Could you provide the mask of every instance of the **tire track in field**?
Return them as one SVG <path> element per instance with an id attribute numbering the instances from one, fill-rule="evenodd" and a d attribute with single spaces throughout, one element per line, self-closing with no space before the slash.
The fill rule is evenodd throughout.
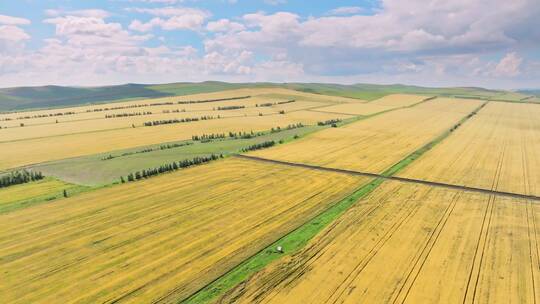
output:
<path id="1" fill-rule="evenodd" d="M 328 298 L 323 303 L 331 303 L 336 304 L 344 293 L 348 288 L 352 284 L 365 268 L 377 254 L 400 227 L 407 221 L 417 212 L 421 205 L 417 204 L 410 209 L 408 213 L 390 227 L 366 255 L 366 258 L 360 260 L 350 273 L 346 277 L 342 282 Z M 331 301 L 332 297 L 335 300 Z"/>
<path id="2" fill-rule="evenodd" d="M 458 192 L 453 195 L 452 201 L 447 207 L 443 215 L 440 219 L 435 228 L 430 235 L 428 239 L 417 258 L 405 279 L 395 298 L 391 303 L 397 303 L 400 296 L 402 292 L 414 271 L 418 263 L 420 263 L 419 267 L 415 274 L 400 303 L 404 303 L 407 299 L 407 298 L 424 266 L 437 242 L 441 234 L 445 227 L 448 220 L 452 214 L 457 204 L 457 202 L 461 193 Z M 426 253 L 422 261 L 420 262 L 425 251 Z"/>
<path id="3" fill-rule="evenodd" d="M 303 251 L 305 256 L 300 256 L 291 262 L 301 261 L 292 265 L 291 269 L 286 270 L 286 273 L 278 272 L 270 277 L 268 281 L 272 284 L 272 288 L 277 288 L 278 285 L 282 289 L 283 289 L 291 285 L 291 283 L 298 279 L 316 262 L 329 250 L 328 244 L 332 243 L 334 238 L 332 235 L 338 233 L 340 234 L 350 226 L 342 228 L 336 232 L 337 229 L 340 222 L 336 220 L 320 237 L 321 241 L 311 245 Z M 383 197 L 378 203 L 371 206 L 366 210 L 358 214 L 358 221 L 361 221 L 371 215 L 382 207 L 387 202 Z M 388 219 L 392 214 L 388 213 L 371 225 L 368 231 L 371 232 L 383 222 Z M 253 298 L 255 302 L 264 295 L 267 291 L 266 289 L 260 291 L 258 295 Z M 265 297 L 262 301 L 269 302 L 278 294 L 276 294 Z M 405 209 L 405 204 L 398 206 L 395 211 L 401 213 Z M 354 237 L 354 234 L 350 234 L 349 237 Z M 388 196 L 393 195 L 389 192 Z"/>
<path id="4" fill-rule="evenodd" d="M 467 303 L 467 299 L 471 297 L 473 298 L 469 300 L 472 304 L 475 302 L 478 288 L 479 279 L 481 272 L 485 250 L 488 243 L 489 234 L 496 196 L 490 195 L 484 216 L 482 222 L 481 230 L 473 259 L 473 263 L 470 271 L 466 289 L 463 300 L 463 304 Z M 504 160 L 506 145 L 505 141 L 497 166 L 497 169 L 492 184 L 491 189 L 497 189 Z M 475 275 L 475 268 L 478 269 Z M 472 282 L 474 276 L 474 285 Z M 468 290 L 472 287 L 472 291 Z M 479 260 L 477 262 L 477 256 Z"/>
<path id="5" fill-rule="evenodd" d="M 317 246 L 312 245 L 304 251 L 307 253 L 313 252 L 300 264 L 293 266 L 296 268 L 289 271 L 289 275 L 283 277 L 279 282 L 271 281 L 273 284 L 273 288 L 283 283 L 280 287 L 284 288 L 288 286 L 293 282 L 304 274 L 306 270 L 322 256 L 328 249 L 327 245 L 333 242 L 334 237 L 330 235 L 331 233 L 336 234 L 334 232 L 339 222 L 334 222 L 332 228 L 326 231 L 321 238 L 321 242 L 317 242 Z M 373 222 L 368 230 L 368 233 L 375 231 L 384 221 L 396 221 L 391 216 L 395 213 L 406 213 L 410 207 L 405 204 L 401 204 L 395 207 L 395 210 L 386 214 L 374 223 Z M 368 217 L 378 210 L 384 205 L 388 204 L 386 196 L 392 197 L 394 193 L 392 192 L 379 199 L 377 204 L 375 204 L 368 209 L 361 213 L 357 219 L 357 222 L 362 222 L 363 219 Z M 350 225 L 342 228 L 336 233 L 342 233 L 350 228 Z M 264 299 L 265 302 L 271 301 L 277 294 L 272 295 Z M 366 256 L 378 245 L 374 244 Z M 260 295 L 255 297 L 255 300 L 264 294 L 264 290 Z M 384 238 L 384 234 L 379 239 L 378 243 Z M 361 263 L 366 258 L 364 257 L 359 263 Z M 354 233 L 349 236 L 354 238 Z M 319 247 L 324 249 L 317 250 Z M 336 290 L 340 287 L 338 286 Z"/>
<path id="6" fill-rule="evenodd" d="M 535 256 L 538 260 L 538 246 L 536 236 L 536 227 L 537 226 L 533 225 L 534 240 L 531 235 L 531 222 L 534 221 L 534 211 L 530 201 L 526 201 L 527 227 L 527 231 L 529 243 L 529 252 L 530 262 L 531 278 L 533 293 L 533 303 L 536 304 L 537 302 L 536 290 L 535 281 Z M 522 167 L 523 177 L 523 181 L 525 189 L 525 193 L 530 193 L 530 184 L 528 160 L 527 155 L 527 147 L 525 138 L 521 135 L 521 146 Z M 533 245 L 533 240 L 535 243 Z"/>

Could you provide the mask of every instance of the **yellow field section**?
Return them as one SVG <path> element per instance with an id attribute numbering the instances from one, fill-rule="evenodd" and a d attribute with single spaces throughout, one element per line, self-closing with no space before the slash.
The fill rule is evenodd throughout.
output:
<path id="1" fill-rule="evenodd" d="M 334 105 L 317 109 L 317 111 L 361 115 L 369 115 L 401 107 L 411 106 L 429 97 L 424 96 L 400 94 L 393 94 L 381 98 L 368 103 L 350 103 Z"/>
<path id="2" fill-rule="evenodd" d="M 197 116 L 201 112 L 206 112 L 215 111 L 214 115 L 226 115 L 228 111 L 217 111 L 219 107 L 234 106 L 243 106 L 247 108 L 239 110 L 245 110 L 255 108 L 258 104 L 271 103 L 276 103 L 288 100 L 284 98 L 279 99 L 273 98 L 271 99 L 257 96 L 250 98 L 235 100 L 215 102 L 186 104 L 177 104 L 176 101 L 171 105 L 148 106 L 132 108 L 88 112 L 84 111 L 69 115 L 45 117 L 26 119 L 18 119 L 6 121 L 0 121 L 1 128 L 10 127 L 19 127 L 22 122 L 26 126 L 50 124 L 61 124 L 65 122 L 71 122 L 85 120 L 96 120 L 105 119 L 106 115 L 133 114 L 147 112 L 151 112 L 152 115 L 146 115 L 143 117 L 153 117 L 157 119 L 166 111 L 174 113 L 174 111 L 192 113 Z M 290 110 L 308 108 L 327 105 L 325 103 L 302 101 L 295 102 L 280 105 L 283 109 Z M 279 112 L 275 108 L 272 112 L 273 107 L 268 107 L 260 109 L 269 113 Z M 155 101 L 141 101 L 136 105 L 153 104 L 158 103 Z M 108 106 L 116 107 L 116 104 L 100 106 L 104 109 Z M 127 121 L 134 116 L 126 117 Z M 24 113 L 28 115 L 33 115 L 33 113 Z"/>
<path id="3" fill-rule="evenodd" d="M 0 129 L 0 142 L 37 138 L 47 136 L 55 136 L 76 133 L 98 131 L 125 128 L 130 128 L 134 125 L 137 127 L 142 127 L 144 123 L 150 121 L 189 118 L 199 118 L 203 116 L 220 117 L 230 117 L 253 116 L 277 114 L 283 110 L 286 114 L 307 109 L 320 107 L 322 103 L 302 101 L 268 107 L 256 107 L 255 104 L 259 102 L 263 103 L 269 100 L 259 100 L 255 98 L 248 107 L 239 109 L 229 110 L 218 110 L 219 105 L 197 104 L 158 110 L 153 108 L 149 109 L 143 108 L 139 109 L 117 110 L 109 112 L 86 113 L 78 115 L 70 115 L 65 117 L 73 120 L 62 121 L 63 118 L 59 118 L 59 123 L 55 123 L 56 117 L 52 117 L 24 120 L 18 120 L 8 122 L 16 126 L 9 128 L 4 128 Z M 123 117 L 105 118 L 105 115 L 146 112 L 151 111 L 152 115 L 142 115 Z M 78 116 L 92 116 L 89 118 L 73 119 Z M 19 122 L 25 122 L 25 127 L 18 127 Z M 230 103 L 229 106 L 234 105 L 242 105 L 242 103 Z M 45 123 L 38 122 L 42 120 L 50 120 Z M 180 112 L 172 112 L 175 108 Z M 172 111 L 169 113 L 164 113 L 164 111 Z M 187 108 L 185 112 L 181 111 Z M 312 119 L 303 121 L 312 121 Z"/>
<path id="4" fill-rule="evenodd" d="M 0 169 L 12 168 L 36 163 L 104 152 L 172 141 L 191 139 L 192 135 L 199 135 L 213 133 L 222 133 L 244 131 L 265 131 L 278 126 L 285 127 L 290 124 L 301 122 L 307 124 L 314 124 L 323 117 L 335 117 L 335 115 L 306 115 L 301 113 L 293 112 L 294 115 L 280 114 L 265 116 L 237 117 L 232 118 L 208 120 L 193 122 L 146 127 L 128 128 L 98 132 L 74 134 L 0 143 Z"/>
<path id="5" fill-rule="evenodd" d="M 137 100 L 131 101 L 106 103 L 90 105 L 46 110 L 26 111 L 0 114 L 0 125 L 5 125 L 3 119 L 8 118 L 15 119 L 19 117 L 70 112 L 74 112 L 77 114 L 62 116 L 54 116 L 53 123 L 56 118 L 60 120 L 68 120 L 96 109 L 100 109 L 116 107 L 123 107 L 139 105 L 153 105 L 168 102 L 175 103 L 172 105 L 164 105 L 132 108 L 117 110 L 121 112 L 151 109 L 159 110 L 173 108 L 171 109 L 182 108 L 197 110 L 207 110 L 213 107 L 237 104 L 242 104 L 248 106 L 253 106 L 257 103 L 287 101 L 285 100 L 295 99 L 320 103 L 335 103 L 358 102 L 358 99 L 332 96 L 328 96 L 285 89 L 263 88 L 256 89 L 241 89 L 189 95 Z M 176 104 L 180 101 L 190 101 L 242 97 L 245 96 L 251 96 L 250 98 L 206 103 L 192 104 Z M 26 122 L 30 123 L 34 120 L 45 119 L 47 118 L 36 118 L 32 119 L 15 120 L 17 122 Z M 105 112 L 89 112 L 92 114 L 96 113 L 101 115 L 110 111 Z M 47 121 L 51 121 L 50 117 Z"/>
<path id="6" fill-rule="evenodd" d="M 449 137 L 400 173 L 401 176 L 503 191 L 535 195 L 540 195 L 540 122 L 540 105 L 491 102 Z"/>
<path id="7" fill-rule="evenodd" d="M 470 100 L 435 99 L 415 106 L 411 108 L 401 109 L 356 122 L 340 128 L 332 128 L 318 132 L 296 142 L 284 146 L 280 146 L 262 151 L 256 151 L 252 155 L 273 159 L 335 168 L 375 172 L 382 172 L 451 127 L 481 104 L 482 102 Z"/>
<path id="8" fill-rule="evenodd" d="M 102 303 L 106 302 L 149 303 L 160 300 L 171 302 L 183 299 L 247 258 L 349 194 L 365 182 L 364 178 L 236 159 L 229 159 L 142 181 L 91 192 L 57 202 L 38 206 L 0 216 L 0 303 Z"/>
<path id="9" fill-rule="evenodd" d="M 25 184 L 17 185 L 4 188 L 0 188 L 0 209 L 5 206 L 12 203 L 29 199 L 49 194 L 55 194 L 60 193 L 67 187 L 72 186 L 58 180 L 50 179 L 42 180 Z"/>
<path id="10" fill-rule="evenodd" d="M 396 108 L 397 107 L 411 106 L 431 96 L 412 95 L 408 94 L 390 94 L 392 95 L 387 95 L 379 99 L 369 102 L 380 106 L 384 106 Z"/>
<path id="11" fill-rule="evenodd" d="M 481 194 L 393 182 L 386 182 L 366 198 L 357 203 L 335 223 L 322 232 L 300 252 L 286 259 L 274 263 L 222 298 L 221 303 L 252 303 L 502 303 L 534 303 L 538 298 L 537 286 L 540 282 L 540 273 L 537 244 L 537 238 L 540 231 L 536 223 L 540 218 L 540 206 L 535 203 Z"/>

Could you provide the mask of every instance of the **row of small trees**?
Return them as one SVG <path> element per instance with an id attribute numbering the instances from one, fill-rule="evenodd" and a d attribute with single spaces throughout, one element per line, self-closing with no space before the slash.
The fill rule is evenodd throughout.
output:
<path id="1" fill-rule="evenodd" d="M 148 115 L 152 115 L 153 113 L 149 111 L 145 111 L 146 112 L 123 113 L 115 114 L 109 114 L 105 115 L 105 118 L 117 118 L 126 117 L 139 116 Z"/>
<path id="2" fill-rule="evenodd" d="M 176 148 L 190 145 L 194 145 L 193 144 L 192 142 L 181 142 L 183 143 L 166 144 L 158 146 L 160 147 L 152 148 L 146 148 L 141 150 L 129 152 L 122 153 L 121 155 L 117 155 L 115 156 L 111 154 L 102 158 L 102 160 L 109 160 L 120 157 L 123 157 L 136 154 L 145 153 L 151 152 L 159 150 L 163 150 Z"/>
<path id="3" fill-rule="evenodd" d="M 217 110 L 229 110 L 242 109 L 246 107 L 243 105 L 234 105 L 232 106 L 219 106 L 218 105 Z M 216 110 L 216 108 L 213 109 Z"/>
<path id="4" fill-rule="evenodd" d="M 243 96 L 226 98 L 214 99 L 201 100 L 185 101 L 179 101 L 176 103 L 181 104 L 185 104 L 204 103 L 213 102 L 226 101 L 233 100 L 246 99 L 252 97 L 248 95 L 249 96 Z"/>
<path id="5" fill-rule="evenodd" d="M 124 109 L 137 108 L 146 107 L 157 106 L 170 105 L 174 105 L 174 103 L 172 102 L 157 102 L 159 103 L 141 104 L 136 104 L 121 106 L 108 107 L 100 108 L 95 108 L 86 110 L 86 112 L 98 112 L 116 110 Z"/>
<path id="6" fill-rule="evenodd" d="M 38 172 L 23 170 L 21 171 L 17 171 L 4 175 L 0 177 L 0 188 L 6 187 L 14 185 L 28 183 L 28 182 L 40 180 L 44 178 L 43 174 L 40 172 Z"/>
<path id="7" fill-rule="evenodd" d="M 339 119 L 330 119 L 332 120 L 321 121 L 317 122 L 318 127 L 319 126 L 332 125 L 333 127 L 337 126 L 335 125 L 343 120 Z"/>
<path id="8" fill-rule="evenodd" d="M 202 117 L 185 118 L 177 119 L 161 120 L 145 122 L 143 126 L 154 126 L 166 124 L 185 123 L 197 121 L 202 120 L 211 120 L 216 118 L 213 116 L 200 116 Z"/>
<path id="9" fill-rule="evenodd" d="M 246 152 L 256 150 L 258 150 L 271 147 L 275 145 L 276 143 L 276 142 L 272 140 L 273 141 L 267 141 L 260 143 L 248 146 L 249 147 L 243 148 L 241 150 L 242 152 Z"/>
<path id="10" fill-rule="evenodd" d="M 202 164 L 222 158 L 224 158 L 222 154 L 219 155 L 213 154 L 209 156 L 196 157 L 192 159 L 187 159 L 162 165 L 159 167 L 134 172 L 127 175 L 127 181 L 130 182 L 151 177 L 157 175 L 173 171 L 180 169 Z M 122 175 L 121 180 L 122 183 L 127 182 Z"/>
<path id="11" fill-rule="evenodd" d="M 16 118 L 17 120 L 30 119 L 36 118 L 53 117 L 58 116 L 71 115 L 76 114 L 76 113 L 72 111 L 67 111 L 69 112 L 61 112 L 55 113 L 41 114 L 22 116 Z M 11 118 L 6 118 L 3 120 L 11 120 Z"/>

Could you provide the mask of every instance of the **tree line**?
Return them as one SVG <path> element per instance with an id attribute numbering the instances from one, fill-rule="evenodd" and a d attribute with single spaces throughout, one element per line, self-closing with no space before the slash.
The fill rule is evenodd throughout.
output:
<path id="1" fill-rule="evenodd" d="M 216 118 L 213 116 L 200 116 L 202 117 L 184 118 L 178 119 L 160 120 L 145 122 L 144 121 L 144 126 L 154 126 L 166 124 L 185 123 L 197 121 L 202 120 L 211 120 Z"/>
<path id="2" fill-rule="evenodd" d="M 295 98 L 290 100 L 277 102 L 271 102 L 259 104 L 254 105 L 257 107 L 268 107 L 276 105 L 286 104 L 289 103 L 296 102 Z"/>
<path id="3" fill-rule="evenodd" d="M 337 123 L 341 122 L 343 120 L 339 119 L 330 119 L 332 120 L 321 121 L 317 122 L 318 127 L 319 126 L 332 125 L 332 127 L 337 127 Z"/>
<path id="4" fill-rule="evenodd" d="M 103 161 L 108 160 L 114 159 L 119 157 L 123 157 L 136 154 L 153 152 L 154 151 L 170 149 L 186 146 L 190 145 L 194 145 L 193 144 L 192 142 L 182 142 L 184 143 L 165 144 L 155 148 L 146 148 L 141 150 L 129 152 L 122 153 L 121 155 L 115 155 L 109 154 L 109 155 L 102 158 Z"/>
<path id="5" fill-rule="evenodd" d="M 267 141 L 249 146 L 241 149 L 242 152 L 245 152 L 257 150 L 268 148 L 273 146 L 276 144 L 275 141 L 271 140 L 273 141 Z"/>
<path id="6" fill-rule="evenodd" d="M 149 111 L 144 111 L 146 112 L 139 112 L 127 113 L 111 114 L 107 114 L 106 113 L 105 118 L 117 118 L 126 117 L 139 116 L 148 115 L 152 115 L 153 113 Z"/>
<path id="7" fill-rule="evenodd" d="M 15 171 L 0 177 L 0 188 L 6 187 L 19 184 L 22 184 L 43 179 L 44 177 L 41 172 L 37 172 L 25 170 L 20 171 Z"/>
<path id="8" fill-rule="evenodd" d="M 179 101 L 176 103 L 181 104 L 189 104 L 202 103 L 215 102 L 224 101 L 235 100 L 251 98 L 251 96 L 247 95 L 249 96 L 243 96 L 226 98 L 214 99 L 201 100 L 183 101 Z"/>
<path id="9" fill-rule="evenodd" d="M 77 113 L 70 111 L 66 112 L 62 112 L 46 114 L 38 114 L 30 116 L 29 115 L 25 116 L 21 116 L 16 118 L 18 120 L 29 119 L 38 118 L 53 117 L 57 116 L 72 115 Z M 11 120 L 11 118 L 7 118 L 4 120 Z"/>
<path id="10" fill-rule="evenodd" d="M 222 158 L 224 158 L 222 154 L 218 155 L 212 154 L 209 156 L 196 157 L 192 159 L 187 159 L 183 160 L 162 165 L 158 167 L 135 172 L 127 174 L 127 181 L 130 182 L 134 181 L 148 178 L 157 175 L 173 171 L 180 169 L 202 164 Z M 126 181 L 122 175 L 120 179 L 123 184 Z"/>
<path id="11" fill-rule="evenodd" d="M 224 139 L 228 138 L 233 139 L 248 139 L 265 135 L 269 132 L 268 131 L 264 132 L 255 132 L 252 130 L 249 132 L 242 131 L 236 132 L 231 131 L 227 133 L 214 133 L 198 135 L 193 135 L 191 140 L 196 141 L 207 142 L 216 139 Z M 298 123 L 294 124 L 290 124 L 283 128 L 279 127 L 271 128 L 270 133 L 274 133 L 305 127 L 302 123 Z"/>
<path id="12" fill-rule="evenodd" d="M 217 110 L 229 110 L 242 109 L 246 107 L 243 105 L 234 105 L 232 106 L 219 106 L 218 105 Z M 216 108 L 213 109 L 216 110 Z"/>

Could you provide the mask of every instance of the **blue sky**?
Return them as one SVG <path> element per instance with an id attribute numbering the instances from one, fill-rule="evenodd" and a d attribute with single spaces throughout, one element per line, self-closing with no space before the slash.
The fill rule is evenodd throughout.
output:
<path id="1" fill-rule="evenodd" d="M 145 83 L 216 80 L 239 82 L 245 81 L 367 83 L 400 83 L 433 86 L 481 86 L 493 88 L 517 88 L 540 87 L 540 7 L 535 0 L 453 0 L 311 1 L 279 0 L 112 0 L 85 1 L 64 0 L 22 0 L 0 2 L 0 87 L 47 84 L 70 85 L 100 85 L 132 82 Z"/>

